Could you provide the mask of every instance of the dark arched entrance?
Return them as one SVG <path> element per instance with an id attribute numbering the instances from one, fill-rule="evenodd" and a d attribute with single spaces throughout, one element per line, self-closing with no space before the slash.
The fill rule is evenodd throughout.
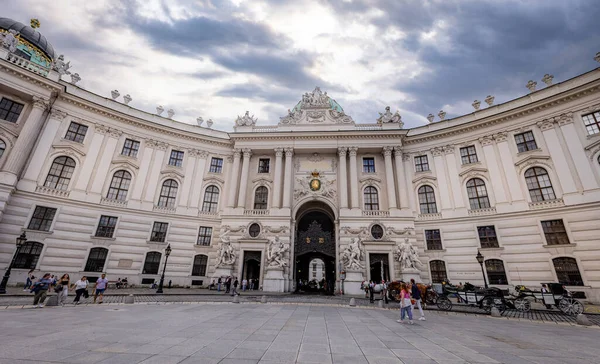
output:
<path id="1" fill-rule="evenodd" d="M 336 280 L 336 246 L 335 227 L 333 214 L 328 207 L 317 205 L 311 206 L 309 205 L 299 212 L 297 221 L 294 253 L 295 257 L 296 291 L 306 293 L 308 292 L 333 293 Z M 324 264 L 324 269 L 319 269 L 321 279 L 319 282 L 313 275 L 314 268 L 313 266 L 320 259 Z"/>

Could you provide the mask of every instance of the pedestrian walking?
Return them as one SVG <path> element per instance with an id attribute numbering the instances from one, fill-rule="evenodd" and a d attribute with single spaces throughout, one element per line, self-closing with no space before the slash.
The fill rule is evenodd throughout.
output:
<path id="1" fill-rule="evenodd" d="M 80 298 L 83 294 L 84 298 L 88 298 L 89 295 L 87 289 L 89 283 L 86 276 L 82 276 L 81 279 L 75 282 L 72 287 L 73 288 L 75 289 L 75 294 L 76 294 L 75 298 L 73 302 L 77 306 L 80 302 Z"/>
<path id="2" fill-rule="evenodd" d="M 44 307 L 44 302 L 47 296 L 47 291 L 51 288 L 53 284 L 53 280 L 51 278 L 51 273 L 46 273 L 39 281 L 34 284 L 32 289 L 32 293 L 35 293 L 33 304 L 34 307 L 38 307 L 40 308 Z"/>
<path id="3" fill-rule="evenodd" d="M 33 274 L 33 273 L 35 269 L 32 269 L 28 272 L 25 285 L 23 291 L 27 291 L 30 290 L 31 287 L 35 278 L 35 277 Z"/>
<path id="4" fill-rule="evenodd" d="M 369 282 L 369 288 L 368 286 L 369 291 L 369 295 L 370 303 L 374 303 L 374 282 L 372 281 Z"/>
<path id="5" fill-rule="evenodd" d="M 384 300 L 385 304 L 388 304 L 388 289 L 387 282 L 384 280 L 382 280 L 382 292 L 383 296 L 382 299 Z"/>
<path id="6" fill-rule="evenodd" d="M 249 282 L 249 290 L 254 290 L 254 284 L 255 280 L 254 279 L 250 279 Z"/>
<path id="7" fill-rule="evenodd" d="M 420 321 L 424 321 L 426 320 L 424 314 L 421 303 L 422 301 L 421 293 L 414 279 L 411 279 L 411 290 L 412 298 L 415 302 L 415 304 L 418 309 L 420 314 L 420 318 L 419 319 Z"/>
<path id="8" fill-rule="evenodd" d="M 225 287 L 226 285 L 226 289 L 225 294 L 230 293 L 231 285 L 232 281 L 232 277 L 230 276 L 228 276 L 226 280 Z"/>
<path id="9" fill-rule="evenodd" d="M 234 277 L 234 281 L 232 285 L 231 294 L 231 296 L 238 295 L 240 294 L 237 291 L 237 287 L 239 283 L 239 282 L 237 278 L 238 277 Z"/>
<path id="10" fill-rule="evenodd" d="M 413 325 L 412 304 L 410 294 L 410 290 L 406 283 L 402 283 L 401 285 L 400 300 L 401 316 L 399 320 L 396 321 L 401 324 L 407 314 L 409 319 L 409 324 Z"/>
<path id="11" fill-rule="evenodd" d="M 217 291 L 219 292 L 221 291 L 222 279 L 223 278 L 219 277 L 217 283 Z"/>
<path id="12" fill-rule="evenodd" d="M 57 292 L 57 298 L 58 302 L 57 303 L 62 306 L 67 299 L 70 285 L 70 278 L 69 274 L 65 273 L 58 281 L 57 288 L 62 286 L 62 290 L 58 291 Z"/>
<path id="13" fill-rule="evenodd" d="M 247 286 L 248 282 L 247 279 L 243 279 L 242 282 L 242 291 L 244 291 L 245 293 Z"/>
<path id="14" fill-rule="evenodd" d="M 99 295 L 99 304 L 102 304 L 103 300 L 103 295 L 107 287 L 108 283 L 108 279 L 105 279 L 106 275 L 104 273 L 100 276 L 102 277 L 98 279 L 97 280 L 95 284 L 94 301 L 95 304 L 98 297 Z"/>

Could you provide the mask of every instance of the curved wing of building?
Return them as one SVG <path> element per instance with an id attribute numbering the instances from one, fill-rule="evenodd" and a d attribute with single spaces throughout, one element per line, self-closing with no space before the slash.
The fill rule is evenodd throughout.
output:
<path id="1" fill-rule="evenodd" d="M 307 93 L 275 124 L 260 123 L 249 111 L 231 119 L 235 130 L 229 133 L 211 129 L 212 121 L 200 126 L 173 121 L 173 112 L 148 113 L 128 106 L 129 98 L 104 98 L 76 86 L 80 75 L 70 74 L 69 65 L 36 30 L 2 17 L 0 29 L 0 269 L 14 262 L 9 284 L 24 282 L 28 270 L 95 277 L 105 272 L 111 281 L 126 277 L 131 285 L 151 284 L 162 272 L 167 246 L 171 251 L 164 275 L 177 286 L 205 286 L 218 277 L 234 276 L 266 291 L 340 290 L 342 278 L 347 292 L 358 293 L 361 281 L 411 279 L 436 283 L 446 280 L 500 286 L 523 284 L 535 288 L 543 282 L 559 282 L 586 294 L 589 300 L 600 302 L 600 137 L 600 68 L 553 85 L 551 76 L 544 77 L 545 86 L 522 97 L 496 105 L 492 96 L 474 104 L 475 111 L 449 120 L 442 111 L 428 125 L 404 130 L 402 117 L 388 107 L 365 124 L 351 118 L 333 98 L 318 87 Z M 24 232 L 28 240 L 15 251 L 15 238 Z M 476 258 L 479 251 L 484 256 L 481 267 Z"/>

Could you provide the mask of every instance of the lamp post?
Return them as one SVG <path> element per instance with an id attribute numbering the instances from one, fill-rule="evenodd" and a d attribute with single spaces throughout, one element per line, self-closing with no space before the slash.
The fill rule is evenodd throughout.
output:
<path id="1" fill-rule="evenodd" d="M 488 285 L 485 273 L 483 266 L 484 260 L 484 256 L 480 253 L 479 249 L 476 258 L 481 267 L 484 283 L 485 288 L 488 288 Z"/>
<path id="2" fill-rule="evenodd" d="M 10 276 L 11 270 L 16 258 L 18 255 L 22 246 L 27 240 L 27 238 L 25 232 L 23 232 L 20 236 L 16 238 L 16 246 L 17 248 L 15 253 L 10 263 L 0 284 L 0 294 L 6 294 L 6 287 Z"/>
<path id="3" fill-rule="evenodd" d="M 165 250 L 165 262 L 163 268 L 163 270 L 160 281 L 159 286 L 156 292 L 162 294 L 163 292 L 163 288 L 165 273 L 168 258 L 172 250 L 170 246 L 170 244 L 169 243 Z"/>

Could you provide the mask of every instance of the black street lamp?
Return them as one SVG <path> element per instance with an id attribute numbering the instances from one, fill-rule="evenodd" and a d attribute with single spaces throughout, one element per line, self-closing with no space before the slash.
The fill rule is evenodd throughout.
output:
<path id="1" fill-rule="evenodd" d="M 166 267 L 168 258 L 172 250 L 170 246 L 170 244 L 169 243 L 165 250 L 165 262 L 163 268 L 163 270 L 160 281 L 159 286 L 156 292 L 162 294 L 163 292 L 163 286 L 165 274 Z"/>
<path id="2" fill-rule="evenodd" d="M 484 256 L 480 253 L 479 249 L 476 258 L 481 267 L 484 283 L 485 288 L 488 288 L 488 285 L 485 273 L 483 266 L 484 260 Z"/>
<path id="3" fill-rule="evenodd" d="M 17 248 L 15 253 L 10 263 L 0 284 L 0 294 L 6 294 L 6 288 L 11 272 L 11 270 L 16 258 L 18 255 L 22 246 L 27 240 L 25 232 L 23 232 L 20 236 L 16 238 L 16 246 Z"/>

